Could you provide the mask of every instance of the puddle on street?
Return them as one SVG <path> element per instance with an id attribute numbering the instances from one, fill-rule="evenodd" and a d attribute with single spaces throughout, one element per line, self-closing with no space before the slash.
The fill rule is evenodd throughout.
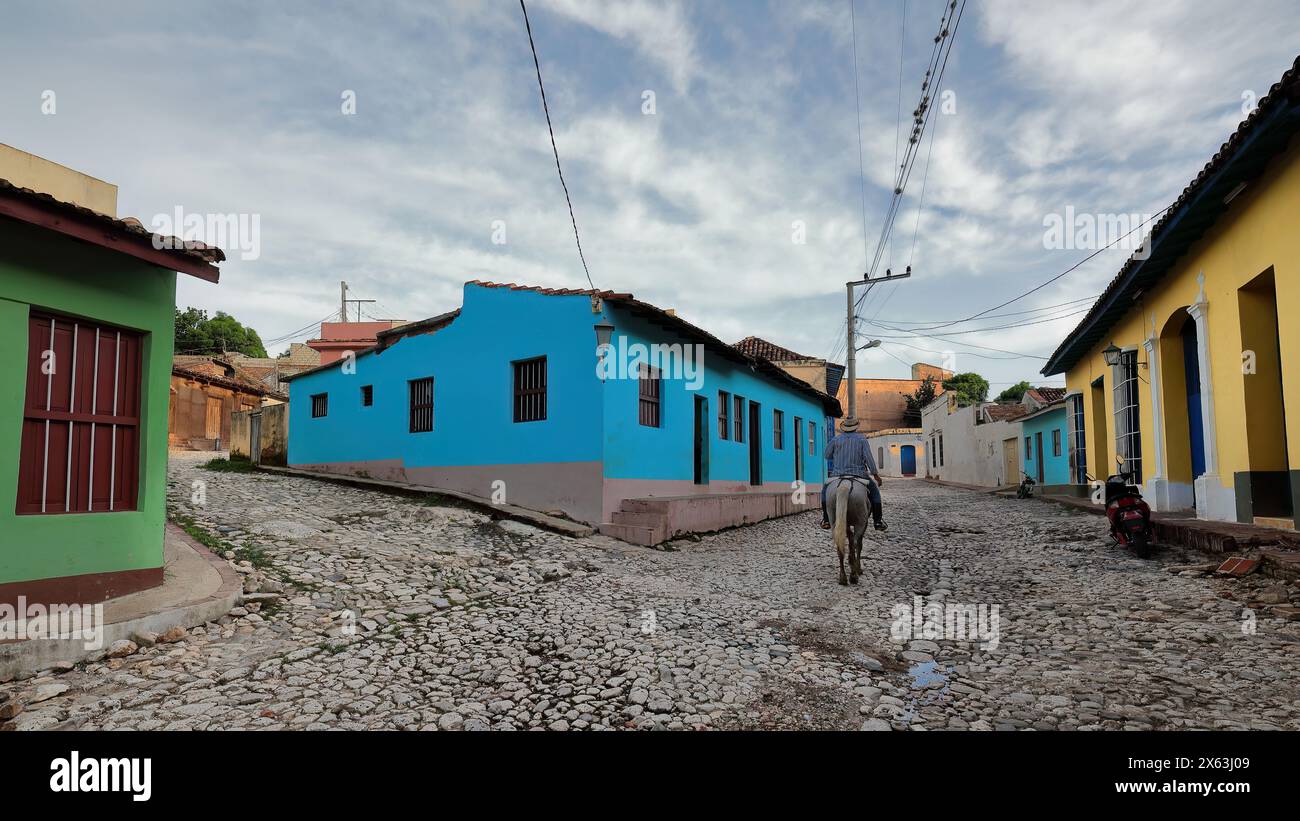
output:
<path id="1" fill-rule="evenodd" d="M 936 682 L 940 685 L 946 685 L 948 678 L 946 671 L 942 670 L 935 661 L 917 662 L 907 670 L 912 679 L 911 689 L 927 689 L 933 687 Z"/>

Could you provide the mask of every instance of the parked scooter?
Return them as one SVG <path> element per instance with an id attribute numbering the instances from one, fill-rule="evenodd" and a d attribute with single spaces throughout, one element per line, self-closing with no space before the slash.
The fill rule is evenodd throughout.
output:
<path id="1" fill-rule="evenodd" d="M 1118 458 L 1120 472 L 1108 477 L 1104 485 L 1106 514 L 1111 526 L 1111 537 L 1121 546 L 1130 548 L 1141 558 L 1149 558 L 1153 544 L 1153 532 L 1150 506 L 1143 500 L 1139 488 L 1132 482 L 1133 472 L 1123 470 L 1123 458 Z"/>
<path id="2" fill-rule="evenodd" d="M 1031 498 L 1033 495 L 1033 489 L 1035 484 L 1035 480 L 1027 474 L 1022 471 L 1022 479 L 1017 492 L 1017 498 L 1022 499 Z"/>

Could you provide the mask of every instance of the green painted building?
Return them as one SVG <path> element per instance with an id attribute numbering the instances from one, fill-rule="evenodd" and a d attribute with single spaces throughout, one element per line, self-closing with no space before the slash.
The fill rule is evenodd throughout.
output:
<path id="1" fill-rule="evenodd" d="M 0 604 L 93 602 L 156 585 L 162 582 L 169 401 L 177 272 L 217 282 L 221 251 L 205 247 L 173 247 L 132 220 L 123 220 L 0 180 L 0 524 Z"/>

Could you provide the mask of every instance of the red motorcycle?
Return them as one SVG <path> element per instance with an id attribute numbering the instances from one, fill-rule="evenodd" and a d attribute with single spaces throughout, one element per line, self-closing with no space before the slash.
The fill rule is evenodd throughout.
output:
<path id="1" fill-rule="evenodd" d="M 1141 558 L 1149 558 L 1153 544 L 1153 533 L 1150 507 L 1143 499 L 1138 487 L 1131 482 L 1132 472 L 1122 472 L 1108 477 L 1105 483 L 1105 500 L 1106 512 L 1111 528 L 1111 536 L 1121 546 L 1130 548 Z"/>

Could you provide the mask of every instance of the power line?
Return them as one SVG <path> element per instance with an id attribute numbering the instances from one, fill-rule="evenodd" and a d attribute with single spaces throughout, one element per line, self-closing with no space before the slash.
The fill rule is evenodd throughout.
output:
<path id="1" fill-rule="evenodd" d="M 1019 328 L 1051 322 L 1085 313 L 1090 310 L 1091 306 L 1054 316 L 1016 323 L 963 330 L 960 331 L 932 334 L 933 337 L 944 338 L 951 336 L 985 332 L 1013 328 Z M 911 334 L 912 329 L 900 328 L 894 328 L 886 324 L 867 322 L 888 329 Z"/>
<path id="2" fill-rule="evenodd" d="M 904 0 L 900 20 L 899 61 L 898 86 L 896 108 L 896 126 L 894 148 L 894 167 L 898 166 L 898 154 L 899 136 L 901 129 L 901 105 L 903 85 L 905 54 L 905 39 L 907 8 L 907 0 Z M 891 245 L 889 261 L 892 265 L 892 245 Z"/>
<path id="3" fill-rule="evenodd" d="M 865 179 L 864 153 L 862 137 L 859 73 L 857 51 L 855 0 L 849 0 L 851 15 L 851 28 L 855 93 L 855 105 L 857 118 L 858 153 L 859 157 L 861 202 L 863 229 L 864 257 L 864 264 L 869 264 L 870 253 L 868 243 L 867 211 Z"/>
<path id="4" fill-rule="evenodd" d="M 963 346 L 1009 354 L 1016 357 L 1023 357 L 1047 360 L 1049 357 L 1032 354 L 1025 354 L 1019 352 L 950 339 L 929 334 L 916 332 L 909 336 L 897 337 L 901 339 L 919 337 L 933 339 L 947 344 Z M 904 344 L 899 341 L 893 344 Z M 941 353 L 943 351 L 931 351 Z"/>
<path id="5" fill-rule="evenodd" d="M 1148 223 L 1156 219 L 1170 208 L 1166 206 L 1122 236 L 1093 252 L 1060 273 L 1055 275 L 1042 283 L 1013 298 L 965 318 L 918 329 L 916 330 L 932 330 L 971 321 L 984 315 L 1018 301 L 1062 278 L 1105 251 L 1109 249 L 1139 230 Z"/>
<path id="6" fill-rule="evenodd" d="M 995 361 L 1009 361 L 1024 358 L 1028 355 L 1015 354 L 1006 356 L 992 356 L 966 351 L 961 351 L 962 355 Z M 920 351 L 942 355 L 949 352 L 926 348 L 902 342 L 891 340 L 887 345 L 898 345 Z"/>
<path id="7" fill-rule="evenodd" d="M 875 253 L 869 264 L 867 276 L 874 274 L 889 242 L 895 220 L 901 207 L 902 197 L 916 160 L 921 142 L 933 111 L 931 90 L 938 92 L 964 11 L 965 1 L 957 9 L 957 0 L 950 0 L 940 20 L 939 32 L 934 36 L 934 45 L 921 86 L 921 96 L 913 113 L 913 126 L 903 161 L 898 167 L 890 203 L 883 222 Z M 866 313 L 863 303 L 871 292 L 869 288 L 855 304 L 855 314 L 859 311 Z M 897 286 L 889 292 L 891 297 Z"/>
<path id="8" fill-rule="evenodd" d="M 571 218 L 578 252 L 584 271 L 590 287 L 595 290 L 583 252 L 578 229 L 570 196 L 562 171 L 548 105 L 544 89 L 538 56 L 524 0 L 520 0 L 521 9 L 523 13 L 531 51 L 533 56 L 538 84 L 556 164 L 557 173 L 563 189 Z"/>
<path id="9" fill-rule="evenodd" d="M 915 163 L 921 141 L 933 110 L 930 91 L 941 88 L 943 77 L 965 7 L 965 0 L 961 0 L 960 9 L 956 0 L 951 0 L 944 9 L 921 86 L 921 96 L 913 113 L 914 123 L 902 164 L 898 165 L 890 203 L 883 222 L 875 253 L 868 263 L 867 277 L 873 276 L 888 244 L 906 186 Z M 853 316 L 865 313 L 864 304 L 874 289 L 868 287 L 854 304 Z M 855 104 L 858 80 L 856 65 L 856 35 L 854 35 L 855 87 Z M 833 350 L 832 359 L 840 348 L 838 342 Z M 842 332 L 847 329 L 847 320 L 840 326 Z M 861 164 L 861 137 L 859 132 L 859 151 Z M 886 298 L 886 303 L 896 289 L 897 285 Z M 897 135 L 894 154 L 897 161 Z M 845 351 L 847 357 L 854 354 L 849 351 Z M 900 77 L 900 107 L 901 103 L 901 81 Z M 883 309 L 883 304 L 873 317 Z M 865 218 L 865 198 L 864 194 L 864 222 Z M 900 75 L 902 70 L 900 54 Z"/>
<path id="10" fill-rule="evenodd" d="M 1095 300 L 1101 295 L 1091 295 L 1057 304 L 1019 311 L 1008 312 L 997 314 L 988 314 L 983 318 L 993 318 L 1022 315 L 1043 312 L 1053 309 L 1075 305 L 1082 302 Z M 890 320 L 890 324 L 897 325 L 918 324 L 922 325 L 936 322 L 936 320 Z"/>

